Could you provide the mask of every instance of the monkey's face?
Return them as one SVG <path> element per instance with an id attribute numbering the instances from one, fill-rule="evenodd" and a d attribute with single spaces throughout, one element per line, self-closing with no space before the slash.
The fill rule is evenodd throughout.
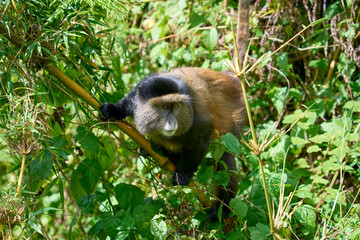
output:
<path id="1" fill-rule="evenodd" d="M 137 130 L 144 135 L 151 136 L 156 136 L 161 135 L 169 138 L 182 135 L 189 130 L 193 123 L 193 110 L 190 96 L 182 94 L 169 94 L 162 96 L 153 98 L 145 102 L 139 101 L 139 104 L 135 106 L 134 119 Z"/>

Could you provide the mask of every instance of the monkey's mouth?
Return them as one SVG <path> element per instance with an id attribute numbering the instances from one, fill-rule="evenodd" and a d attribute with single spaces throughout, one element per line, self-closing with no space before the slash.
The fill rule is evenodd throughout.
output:
<path id="1" fill-rule="evenodd" d="M 170 130 L 165 130 L 164 128 L 161 132 L 163 136 L 167 137 L 171 137 L 175 135 L 176 131 L 176 129 Z"/>

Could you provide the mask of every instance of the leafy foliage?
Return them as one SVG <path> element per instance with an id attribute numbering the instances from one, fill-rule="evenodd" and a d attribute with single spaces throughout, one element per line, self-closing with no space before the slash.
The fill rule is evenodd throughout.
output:
<path id="1" fill-rule="evenodd" d="M 206 210 L 197 197 L 198 193 L 187 187 L 171 187 L 171 176 L 140 154 L 135 143 L 113 126 L 98 123 L 96 110 L 85 104 L 41 68 L 46 60 L 56 63 L 58 68 L 102 102 L 116 102 L 144 77 L 153 72 L 184 66 L 196 66 L 221 71 L 227 69 L 226 61 L 230 60 L 232 41 L 231 23 L 236 19 L 232 9 L 237 7 L 235 1 L 150 1 L 144 2 L 67 0 L 63 1 L 4 1 L 0 8 L 0 81 L 1 85 L 0 112 L 0 221 L 2 236 L 34 238 L 155 239 L 268 239 L 272 237 L 308 239 L 358 239 L 360 234 L 358 223 L 360 214 L 359 197 L 360 114 L 359 6 L 356 1 L 331 1 L 320 4 L 315 1 L 257 1 L 251 6 L 249 60 L 251 66 L 265 53 L 263 60 L 246 75 L 249 100 L 257 137 L 261 151 L 256 152 L 249 126 L 244 126 L 241 142 L 230 133 L 215 139 L 196 176 L 196 188 L 204 192 L 207 198 L 213 199 L 212 189 L 215 184 L 226 186 L 230 177 L 225 170 L 215 171 L 213 160 L 218 162 L 224 150 L 237 156 L 240 182 L 237 197 L 230 202 L 231 216 L 218 222 L 207 222 Z M 270 224 L 262 176 L 264 176 L 271 202 L 273 233 Z M 16 192 L 16 180 L 21 171 L 24 158 L 25 169 L 20 192 Z M 288 44 L 282 45 L 305 27 L 310 27 Z M 265 166 L 263 175 L 259 163 Z"/>

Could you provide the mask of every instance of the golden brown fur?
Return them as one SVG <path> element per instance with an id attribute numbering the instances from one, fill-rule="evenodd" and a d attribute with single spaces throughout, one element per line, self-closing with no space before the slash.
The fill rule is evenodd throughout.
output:
<path id="1" fill-rule="evenodd" d="M 177 76 L 189 85 L 194 99 L 195 109 L 197 113 L 202 115 L 206 119 L 210 119 L 214 127 L 212 134 L 212 138 L 218 137 L 217 132 L 221 135 L 231 132 L 238 135 L 245 117 L 243 100 L 240 80 L 226 73 L 200 68 L 185 67 L 172 70 L 172 71 L 160 75 L 170 75 Z"/>

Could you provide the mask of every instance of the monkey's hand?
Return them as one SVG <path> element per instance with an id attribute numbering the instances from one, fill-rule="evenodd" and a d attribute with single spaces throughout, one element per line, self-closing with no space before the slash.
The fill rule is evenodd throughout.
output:
<path id="1" fill-rule="evenodd" d="M 173 185 L 186 185 L 188 184 L 191 177 L 191 176 L 187 175 L 189 174 L 182 173 L 177 170 L 176 170 L 172 178 L 172 181 Z"/>
<path id="2" fill-rule="evenodd" d="M 109 103 L 105 103 L 101 105 L 99 109 L 101 113 L 103 118 L 106 120 L 120 120 L 126 118 L 126 114 L 124 109 L 122 109 L 121 105 L 117 104 Z"/>

